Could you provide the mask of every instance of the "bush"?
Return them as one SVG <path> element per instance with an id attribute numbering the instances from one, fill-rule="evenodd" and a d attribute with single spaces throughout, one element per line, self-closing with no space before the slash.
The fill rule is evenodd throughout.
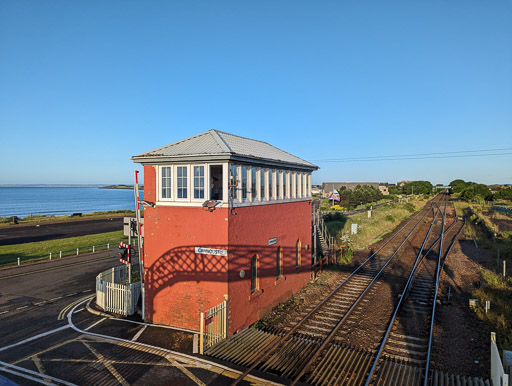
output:
<path id="1" fill-rule="evenodd" d="M 415 208 L 413 204 L 411 203 L 408 203 L 404 204 L 404 209 L 410 212 L 410 213 L 414 213 L 415 212 Z"/>
<path id="2" fill-rule="evenodd" d="M 392 215 L 390 214 L 386 216 L 385 219 L 386 221 L 393 222 L 395 221 L 395 217 Z"/>

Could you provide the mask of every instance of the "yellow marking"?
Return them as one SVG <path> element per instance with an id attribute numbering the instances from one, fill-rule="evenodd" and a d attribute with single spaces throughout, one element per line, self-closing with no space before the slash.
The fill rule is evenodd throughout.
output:
<path id="1" fill-rule="evenodd" d="M 94 297 L 96 295 L 88 295 L 71 303 L 61 310 L 60 314 L 59 312 L 58 320 L 62 320 L 66 318 L 66 315 L 69 310 L 77 304 L 87 299 Z"/>
<path id="2" fill-rule="evenodd" d="M 0 280 L 5 279 L 16 277 L 24 276 L 41 272 L 43 272 L 51 270 L 56 270 L 61 268 L 65 268 L 70 266 L 86 264 L 92 262 L 109 259 L 110 259 L 116 256 L 108 256 L 110 257 L 105 257 L 93 259 L 88 260 L 84 262 L 77 262 L 64 265 L 62 265 L 50 268 L 41 269 L 29 272 L 16 274 L 0 277 Z"/>
<path id="3" fill-rule="evenodd" d="M 109 361 L 105 360 L 105 359 L 102 354 L 95 350 L 92 346 L 87 343 L 83 341 L 82 342 L 99 360 L 116 379 L 120 384 L 126 386 L 130 386 L 128 382 L 122 377 L 112 365 Z"/>
<path id="4" fill-rule="evenodd" d="M 37 355 L 36 355 L 32 357 L 32 359 L 36 366 L 39 373 L 45 375 L 46 375 L 46 373 L 40 359 Z M 51 380 L 48 378 L 44 378 L 44 381 L 51 383 Z"/>
<path id="5" fill-rule="evenodd" d="M 198 385 L 202 386 L 206 385 L 192 373 L 181 364 L 174 359 L 169 356 L 171 355 L 166 355 L 165 358 L 166 359 L 179 369 L 193 381 Z"/>
<path id="6" fill-rule="evenodd" d="M 34 354 L 29 355 L 14 362 L 11 364 L 15 365 L 19 364 L 27 360 L 33 359 L 32 358 L 32 357 L 37 355 L 38 356 L 47 352 L 51 351 L 67 344 L 70 343 L 77 341 L 77 340 L 78 339 L 74 338 L 55 345 Z"/>

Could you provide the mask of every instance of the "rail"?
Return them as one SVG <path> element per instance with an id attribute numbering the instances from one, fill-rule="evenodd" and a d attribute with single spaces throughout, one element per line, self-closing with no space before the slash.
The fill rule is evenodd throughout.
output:
<path id="1" fill-rule="evenodd" d="M 296 324 L 287 333 L 266 347 L 261 354 L 254 358 L 252 364 L 233 384 L 233 386 L 237 384 L 260 364 L 267 359 L 290 339 L 293 334 L 308 320 L 318 311 L 321 306 L 325 303 L 360 270 L 374 258 L 378 253 L 384 247 L 409 225 L 422 213 L 424 213 L 420 220 L 416 224 L 406 237 L 406 239 L 401 243 L 399 248 L 395 252 L 392 257 L 388 259 L 386 266 L 405 243 L 410 236 L 428 214 L 428 210 L 422 210 L 417 213 L 401 228 L 378 249 L 373 253 L 357 268 L 334 289 L 311 310 Z M 302 373 L 295 379 L 297 380 L 308 370 L 312 360 L 310 360 L 303 368 Z M 337 324 L 334 333 L 339 329 L 345 319 L 342 319 L 342 322 Z M 316 351 L 314 360 L 321 350 L 321 349 Z M 329 334 L 331 338 L 335 334 Z M 381 270 L 378 275 L 383 272 Z"/>

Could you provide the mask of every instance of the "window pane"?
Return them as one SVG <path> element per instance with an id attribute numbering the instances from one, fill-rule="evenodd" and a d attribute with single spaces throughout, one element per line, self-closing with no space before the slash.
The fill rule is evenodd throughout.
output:
<path id="1" fill-rule="evenodd" d="M 280 278 L 282 275 L 282 256 L 281 247 L 279 247 L 277 248 L 276 257 L 276 278 Z"/>
<path id="2" fill-rule="evenodd" d="M 178 167 L 177 168 L 177 198 L 182 199 L 186 199 L 188 196 L 187 187 L 188 183 L 187 178 L 187 167 L 185 166 L 180 166 Z"/>
<path id="3" fill-rule="evenodd" d="M 265 199 L 265 169 L 261 168 L 260 171 L 260 180 L 261 178 L 260 185 L 260 190 L 261 200 Z"/>
<path id="4" fill-rule="evenodd" d="M 268 173 L 269 191 L 269 200 L 271 200 L 273 196 L 272 184 L 273 174 L 274 170 L 273 169 L 269 169 Z"/>
<path id="5" fill-rule="evenodd" d="M 194 198 L 197 199 L 204 199 L 204 166 L 194 166 Z"/>
<path id="6" fill-rule="evenodd" d="M 257 173 L 257 169 L 254 167 L 252 167 L 251 174 L 251 190 L 252 198 L 253 200 L 256 198 L 257 188 L 256 190 L 257 180 L 256 181 Z"/>
<path id="7" fill-rule="evenodd" d="M 230 198 L 232 199 L 236 199 L 237 197 L 237 185 L 236 187 L 237 179 L 237 166 L 235 165 L 231 165 L 230 172 Z"/>
<path id="8" fill-rule="evenodd" d="M 257 289 L 257 255 L 254 255 L 251 260 L 251 293 L 255 292 Z"/>
<path id="9" fill-rule="evenodd" d="M 171 177 L 171 167 L 162 167 L 161 170 L 161 197 L 164 198 L 172 198 L 171 195 L 172 190 Z"/>
<path id="10" fill-rule="evenodd" d="M 244 201 L 247 197 L 247 168 L 246 166 L 242 166 L 241 171 L 241 179 L 242 187 L 241 185 L 242 191 L 242 199 L 244 199 Z"/>

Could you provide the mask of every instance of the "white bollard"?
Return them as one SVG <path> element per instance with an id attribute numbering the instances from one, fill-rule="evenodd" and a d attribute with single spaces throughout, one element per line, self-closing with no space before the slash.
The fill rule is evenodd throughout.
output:
<path id="1" fill-rule="evenodd" d="M 60 258 L 62 258 L 62 251 L 60 251 L 59 259 Z"/>
<path id="2" fill-rule="evenodd" d="M 49 256 L 49 260 L 52 260 L 52 253 L 50 252 Z"/>
<path id="3" fill-rule="evenodd" d="M 20 266 L 20 257 L 18 257 L 18 266 Z"/>
<path id="4" fill-rule="evenodd" d="M 92 247 L 92 252 L 95 253 L 95 246 Z"/>
<path id="5" fill-rule="evenodd" d="M 507 261 L 503 260 L 503 277 L 506 277 L 506 262 Z"/>
<path id="6" fill-rule="evenodd" d="M 488 300 L 486 300 L 485 307 L 485 311 L 487 314 L 488 310 L 490 310 L 490 301 Z"/>
<path id="7" fill-rule="evenodd" d="M 107 250 L 109 250 L 110 249 L 109 244 L 110 246 L 109 242 L 107 245 Z"/>
<path id="8" fill-rule="evenodd" d="M 77 248 L 77 257 L 79 254 L 79 248 Z"/>

